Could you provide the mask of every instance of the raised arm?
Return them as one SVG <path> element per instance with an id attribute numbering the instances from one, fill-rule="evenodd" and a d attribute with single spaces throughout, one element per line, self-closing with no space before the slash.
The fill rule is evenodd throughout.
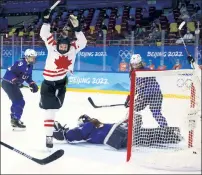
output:
<path id="1" fill-rule="evenodd" d="M 74 43 L 71 44 L 76 48 L 76 51 L 77 53 L 81 50 L 86 47 L 87 43 L 87 40 L 85 36 L 81 30 L 79 23 L 79 21 L 78 21 L 76 16 L 72 15 L 70 15 L 69 20 L 71 21 L 73 28 L 74 32 L 75 30 L 75 35 L 77 39 Z"/>
<path id="2" fill-rule="evenodd" d="M 50 46 L 55 44 L 56 43 L 54 39 L 53 35 L 50 30 L 50 21 L 49 17 L 50 15 L 50 9 L 46 9 L 43 13 L 43 24 L 40 31 L 40 36 L 44 42 L 45 42 L 46 46 Z"/>

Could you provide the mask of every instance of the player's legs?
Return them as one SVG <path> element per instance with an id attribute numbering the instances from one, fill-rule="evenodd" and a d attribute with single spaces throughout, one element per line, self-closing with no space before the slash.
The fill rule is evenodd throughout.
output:
<path id="1" fill-rule="evenodd" d="M 50 81 L 44 80 L 41 87 L 41 93 L 40 91 L 41 97 L 39 106 L 43 109 L 44 109 L 44 126 L 45 128 L 47 141 L 46 144 L 47 147 L 52 148 L 53 146 L 52 140 L 53 138 L 54 125 L 54 121 L 56 114 L 56 113 L 62 106 L 64 101 L 66 90 L 66 85 L 67 79 L 65 78 L 62 80 L 52 82 Z"/>
<path id="2" fill-rule="evenodd" d="M 104 140 L 104 144 L 116 149 L 117 150 L 122 149 L 127 147 L 127 141 L 128 125 L 128 120 L 126 119 L 125 118 L 122 122 L 118 123 L 112 125 L 110 130 L 106 136 Z"/>
<path id="3" fill-rule="evenodd" d="M 156 93 L 158 94 L 153 94 L 149 96 L 151 97 L 147 98 L 147 101 L 149 105 L 149 107 L 153 115 L 153 116 L 158 123 L 160 127 L 166 127 L 168 126 L 166 118 L 163 116 L 161 111 L 162 109 L 162 105 L 163 97 L 162 93 Z"/>
<path id="4" fill-rule="evenodd" d="M 24 126 L 22 122 L 20 122 L 20 121 L 23 111 L 25 104 L 25 100 L 24 102 L 23 96 L 21 92 L 19 87 L 8 82 L 4 81 L 2 81 L 2 87 L 8 96 L 12 103 L 10 110 L 11 110 L 11 120 L 12 126 L 20 128 L 25 128 L 25 124 Z"/>

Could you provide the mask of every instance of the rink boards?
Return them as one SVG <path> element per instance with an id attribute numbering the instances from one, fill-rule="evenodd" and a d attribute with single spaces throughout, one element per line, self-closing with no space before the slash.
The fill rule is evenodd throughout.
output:
<path id="1" fill-rule="evenodd" d="M 116 73 L 94 72 L 74 72 L 73 75 L 69 75 L 69 80 L 67 89 L 68 91 L 79 92 L 93 92 L 97 93 L 116 94 L 129 94 L 130 84 L 129 76 L 128 73 Z M 191 77 L 189 75 L 184 77 L 174 76 L 158 77 L 157 80 L 159 83 L 161 87 L 162 92 L 165 98 L 169 98 L 188 99 L 190 96 Z M 43 71 L 39 70 L 34 70 L 33 73 L 33 80 L 38 84 L 36 85 L 40 86 L 43 80 Z M 2 78 L 5 72 L 5 69 L 1 69 L 1 76 Z"/>

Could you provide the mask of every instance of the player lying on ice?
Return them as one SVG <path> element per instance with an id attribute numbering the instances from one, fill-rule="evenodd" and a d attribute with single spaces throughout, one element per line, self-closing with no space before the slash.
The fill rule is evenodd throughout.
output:
<path id="1" fill-rule="evenodd" d="M 54 139 L 62 141 L 65 140 L 69 143 L 74 143 L 85 142 L 93 144 L 104 144 L 114 148 L 118 150 L 119 149 L 126 148 L 127 144 L 127 140 L 128 124 L 127 120 L 123 120 L 122 122 L 116 123 L 103 123 L 98 120 L 94 118 L 89 117 L 89 116 L 85 114 L 80 116 L 78 120 L 78 126 L 74 128 L 70 129 L 65 127 L 66 125 L 62 126 L 59 122 L 55 121 L 54 126 L 55 130 L 53 134 Z M 142 128 L 142 116 L 136 113 L 135 119 L 135 123 L 134 128 L 135 136 L 133 139 L 133 143 L 137 146 L 149 146 L 161 144 L 176 144 L 180 142 L 182 138 L 179 133 L 179 128 L 175 127 L 157 128 Z"/>

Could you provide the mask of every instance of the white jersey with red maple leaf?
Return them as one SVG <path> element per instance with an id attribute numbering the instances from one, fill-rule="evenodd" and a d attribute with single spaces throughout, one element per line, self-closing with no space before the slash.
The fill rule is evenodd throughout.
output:
<path id="1" fill-rule="evenodd" d="M 50 31 L 50 24 L 44 23 L 42 26 L 40 31 L 40 35 L 43 40 L 44 41 L 48 51 L 47 57 L 43 74 L 44 78 L 45 79 L 49 81 L 55 81 L 63 79 L 67 74 L 69 72 L 73 72 L 74 65 L 76 57 L 76 54 L 81 50 L 86 47 L 87 42 L 86 38 L 83 33 L 84 32 L 75 32 L 75 33 L 77 40 L 71 44 L 70 51 L 65 54 L 60 54 L 57 50 L 57 44 L 55 40 L 54 39 L 53 35 Z"/>

